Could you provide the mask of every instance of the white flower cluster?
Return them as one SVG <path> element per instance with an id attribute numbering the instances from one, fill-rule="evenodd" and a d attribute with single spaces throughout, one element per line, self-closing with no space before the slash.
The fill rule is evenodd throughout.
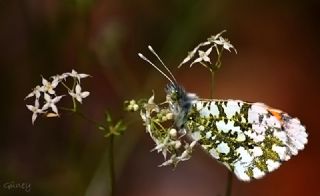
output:
<path id="1" fill-rule="evenodd" d="M 207 63 L 212 64 L 211 60 L 209 56 L 214 48 L 218 56 L 217 61 L 216 59 L 216 64 L 221 63 L 219 62 L 223 49 L 227 49 L 230 53 L 232 48 L 236 53 L 237 53 L 236 49 L 234 47 L 227 39 L 222 37 L 222 35 L 225 31 L 225 30 L 215 35 L 214 35 L 208 38 L 206 42 L 202 42 L 195 47 L 192 51 L 188 53 L 188 55 L 182 62 L 178 67 L 178 68 L 182 66 L 184 64 L 192 60 L 193 59 L 192 63 L 190 64 L 190 68 L 193 64 L 198 63 L 200 63 L 206 67 L 209 68 L 211 67 L 205 64 Z M 205 51 L 199 49 L 203 47 L 207 47 L 209 48 Z M 195 57 L 197 53 L 198 51 L 198 57 Z"/>
<path id="2" fill-rule="evenodd" d="M 192 150 L 196 143 L 196 141 L 192 141 L 190 144 L 184 137 L 186 135 L 185 130 L 181 130 L 177 131 L 173 126 L 173 115 L 168 108 L 167 103 L 163 104 L 159 104 L 154 103 L 154 95 L 149 98 L 148 102 L 141 107 L 140 114 L 146 128 L 146 130 L 157 146 L 151 151 L 156 151 L 159 153 L 161 152 L 165 160 L 160 166 L 166 166 L 171 165 L 176 166 L 179 162 L 189 160 L 191 157 Z M 167 154 L 171 155 L 169 159 L 167 159 Z"/>
<path id="3" fill-rule="evenodd" d="M 78 73 L 73 69 L 72 72 L 59 75 L 52 76 L 50 81 L 42 77 L 42 86 L 37 85 L 33 90 L 33 91 L 26 96 L 25 99 L 28 99 L 32 97 L 35 97 L 34 105 L 26 105 L 27 108 L 33 113 L 32 118 L 32 123 L 33 125 L 36 119 L 39 114 L 44 114 L 48 117 L 55 117 L 59 116 L 58 109 L 56 105 L 61 99 L 64 95 L 57 95 L 55 90 L 58 85 L 61 84 L 68 90 L 68 94 L 72 97 L 73 100 L 77 100 L 78 102 L 82 103 L 82 99 L 87 97 L 90 93 L 87 91 L 82 92 L 80 84 L 80 80 L 89 76 L 88 74 Z M 73 88 L 69 88 L 65 83 L 68 77 L 74 78 Z M 40 102 L 43 103 L 40 107 Z M 51 111 L 47 110 L 51 109 Z"/>

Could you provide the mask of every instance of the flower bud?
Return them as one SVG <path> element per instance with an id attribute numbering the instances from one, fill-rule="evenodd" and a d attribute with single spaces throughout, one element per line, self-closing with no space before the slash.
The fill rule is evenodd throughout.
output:
<path id="1" fill-rule="evenodd" d="M 198 127 L 199 131 L 204 131 L 205 129 L 206 128 L 202 125 L 201 125 Z"/>
<path id="2" fill-rule="evenodd" d="M 169 133 L 171 137 L 175 138 L 176 136 L 177 138 L 177 133 L 176 129 L 172 128 L 173 129 L 170 129 Z"/>
<path id="3" fill-rule="evenodd" d="M 136 104 L 136 101 L 134 100 L 130 100 L 129 104 L 132 105 Z"/>
<path id="4" fill-rule="evenodd" d="M 173 119 L 173 113 L 170 112 L 166 114 L 166 118 L 169 120 Z"/>
<path id="5" fill-rule="evenodd" d="M 179 149 L 181 147 L 181 143 L 178 139 L 178 141 L 175 141 L 175 149 Z"/>
<path id="6" fill-rule="evenodd" d="M 140 107 L 136 104 L 135 103 L 132 107 L 133 112 L 134 111 L 137 111 L 139 108 Z"/>

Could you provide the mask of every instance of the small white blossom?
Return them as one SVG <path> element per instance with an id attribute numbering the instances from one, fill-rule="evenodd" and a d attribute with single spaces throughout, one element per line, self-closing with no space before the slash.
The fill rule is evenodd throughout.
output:
<path id="1" fill-rule="evenodd" d="M 179 162 L 179 161 L 174 153 L 170 158 L 170 159 L 164 162 L 160 165 L 159 166 L 159 167 L 171 165 L 176 163 Z"/>
<path id="2" fill-rule="evenodd" d="M 153 149 L 151 151 L 157 150 L 155 151 L 159 152 L 157 153 L 162 152 L 164 159 L 166 159 L 167 154 L 168 150 L 168 146 L 170 145 L 169 141 L 169 137 L 167 137 L 162 141 L 155 140 L 155 141 L 157 144 L 157 146 Z"/>
<path id="3" fill-rule="evenodd" d="M 46 102 L 44 106 L 43 105 L 42 110 L 48 110 L 46 109 L 51 108 L 54 113 L 58 114 L 58 110 L 55 104 L 59 102 L 63 96 L 57 96 L 52 99 L 50 95 L 46 93 L 44 94 L 44 98 Z"/>
<path id="4" fill-rule="evenodd" d="M 64 74 L 52 76 L 51 78 L 54 80 L 58 80 L 59 82 L 63 80 L 67 80 L 65 79 L 69 76 L 68 73 L 62 73 Z"/>
<path id="5" fill-rule="evenodd" d="M 85 98 L 90 95 L 90 92 L 86 91 L 82 92 L 80 91 L 82 90 L 80 85 L 78 83 L 75 88 L 75 92 L 69 92 L 69 94 L 79 102 L 82 103 L 82 99 Z"/>
<path id="6" fill-rule="evenodd" d="M 79 83 L 80 81 L 81 80 L 79 79 L 88 77 L 91 75 L 81 73 L 81 74 L 78 73 L 74 70 L 73 69 L 71 73 L 68 73 L 68 75 L 72 77 L 77 79 L 78 81 Z"/>
<path id="7" fill-rule="evenodd" d="M 219 39 L 217 38 L 220 38 L 222 34 L 226 32 L 226 30 L 224 30 L 219 33 L 215 35 L 213 35 L 209 38 L 208 39 L 209 42 L 213 43 L 217 40 Z"/>
<path id="8" fill-rule="evenodd" d="M 178 158 L 180 161 L 185 161 L 190 159 L 191 158 L 190 153 L 190 152 L 186 150 L 184 151 L 183 152 Z"/>
<path id="9" fill-rule="evenodd" d="M 201 50 L 198 51 L 199 57 L 192 62 L 190 66 L 190 67 L 194 64 L 200 62 L 209 62 L 211 65 L 211 62 L 209 56 L 212 50 L 212 47 L 211 47 L 206 51 L 205 52 Z"/>
<path id="10" fill-rule="evenodd" d="M 38 84 L 33 90 L 33 91 L 26 96 L 25 99 L 35 96 L 37 100 L 38 98 L 39 100 L 42 90 L 43 92 L 43 87 L 40 87 Z"/>
<path id="11" fill-rule="evenodd" d="M 34 106 L 32 105 L 26 105 L 26 106 L 29 110 L 33 112 L 32 119 L 32 123 L 33 125 L 36 119 L 38 114 L 43 113 L 43 110 L 41 109 L 39 109 L 39 103 L 38 99 L 35 100 L 35 104 Z"/>
<path id="12" fill-rule="evenodd" d="M 220 36 L 219 39 L 220 40 L 216 40 L 213 42 L 219 45 L 222 45 L 224 49 L 225 49 L 231 52 L 230 49 L 230 48 L 234 49 L 236 53 L 237 53 L 237 52 L 233 45 L 227 40 Z"/>
<path id="13" fill-rule="evenodd" d="M 58 78 L 54 78 L 52 81 L 52 82 L 47 81 L 45 78 L 42 78 L 42 81 L 43 87 L 42 87 L 44 92 L 48 92 L 50 94 L 55 94 L 55 93 L 54 89 L 56 88 L 59 83 L 59 82 Z"/>
<path id="14" fill-rule="evenodd" d="M 189 52 L 187 57 L 179 64 L 178 68 L 179 68 L 184 64 L 192 59 L 200 47 L 205 46 L 210 44 L 210 42 L 208 41 L 204 42 L 201 43 L 197 46 L 190 52 Z"/>

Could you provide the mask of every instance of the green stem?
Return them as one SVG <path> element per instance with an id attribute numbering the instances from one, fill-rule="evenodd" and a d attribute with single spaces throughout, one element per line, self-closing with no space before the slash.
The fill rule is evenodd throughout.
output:
<path id="1" fill-rule="evenodd" d="M 85 120 L 97 127 L 102 126 L 105 128 L 107 127 L 105 127 L 99 123 L 87 117 L 86 115 L 79 111 L 74 108 L 70 109 L 72 108 L 59 107 L 59 109 L 70 112 L 72 112 Z"/>
<path id="2" fill-rule="evenodd" d="M 211 74 L 211 81 L 210 94 L 210 98 L 213 99 L 213 95 L 214 81 L 214 71 L 212 70 L 210 70 Z"/>
<path id="3" fill-rule="evenodd" d="M 109 161 L 108 168 L 109 187 L 110 189 L 109 195 L 112 196 L 114 195 L 115 180 L 114 161 L 114 134 L 110 134 L 109 138 L 109 142 L 108 155 L 109 156 L 108 161 Z M 84 114 L 76 109 L 77 108 L 71 108 L 73 109 L 61 107 L 59 109 L 66 111 L 72 112 L 84 119 L 86 120 L 97 127 L 101 127 L 102 126 L 106 131 L 107 129 L 108 128 L 89 118 Z"/>
<path id="4" fill-rule="evenodd" d="M 115 179 L 114 162 L 114 149 L 113 151 L 114 145 L 114 136 L 112 133 L 109 138 L 109 143 L 108 154 L 109 158 L 108 156 L 109 165 L 108 163 L 109 176 L 108 174 L 109 182 L 109 189 L 110 187 L 109 195 L 112 196 L 114 195 Z"/>
<path id="5" fill-rule="evenodd" d="M 232 179 L 233 175 L 231 171 L 228 170 L 227 177 L 227 182 L 226 187 L 225 196 L 231 196 L 232 192 Z M 213 97 L 214 81 L 214 70 L 212 69 L 210 69 L 211 74 L 211 78 L 210 93 L 210 98 L 213 99 L 214 95 Z M 219 58 L 218 58 L 219 60 L 221 59 Z"/>
<path id="6" fill-rule="evenodd" d="M 71 90 L 64 82 L 61 82 L 61 83 L 68 91 L 69 92 L 73 92 L 74 89 L 76 84 L 76 79 L 74 79 L 73 86 Z M 77 109 L 77 107 L 76 102 L 74 97 L 72 97 L 73 107 L 73 111 L 76 111 Z"/>

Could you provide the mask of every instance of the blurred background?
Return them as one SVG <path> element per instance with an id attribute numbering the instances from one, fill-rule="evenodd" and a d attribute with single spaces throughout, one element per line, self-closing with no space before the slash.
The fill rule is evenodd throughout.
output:
<path id="1" fill-rule="evenodd" d="M 103 113 L 107 108 L 114 118 L 123 118 L 131 123 L 124 135 L 116 139 L 115 153 L 116 169 L 116 196 L 160 196 L 181 195 L 220 196 L 224 194 L 227 172 L 226 168 L 207 156 L 200 148 L 196 149 L 191 160 L 181 163 L 174 172 L 171 167 L 158 168 L 163 156 L 150 152 L 154 145 L 142 126 L 138 114 L 130 114 L 123 112 L 123 100 L 149 97 L 155 89 L 156 101 L 162 101 L 165 95 L 163 90 L 167 81 L 150 66 L 137 57 L 137 52 L 143 52 L 147 56 L 152 56 L 147 50 L 147 45 L 151 44 L 174 73 L 177 79 L 188 91 L 196 93 L 201 97 L 208 98 L 210 93 L 210 75 L 202 66 L 194 66 L 191 70 L 186 66 L 177 70 L 177 66 L 193 47 L 211 35 L 226 29 L 225 35 L 238 50 L 238 55 L 226 53 L 223 59 L 223 67 L 217 72 L 214 92 L 216 98 L 245 100 L 255 102 L 262 102 L 285 111 L 293 116 L 297 116 L 306 125 L 309 135 L 309 142 L 304 150 L 296 157 L 285 163 L 276 171 L 259 180 L 248 183 L 239 182 L 234 176 L 232 196 L 271 195 L 320 195 L 318 186 L 320 157 L 319 133 L 320 87 L 319 48 L 320 38 L 319 5 L 318 1 L 265 1 L 235 0 L 217 1 L 197 0 L 152 1 L 142 0 L 135 1 L 121 0 L 15 0 L 7 1 L 1 0 L 0 5 L 0 34 L 1 94 L 0 179 L 0 195 L 84 195 L 93 196 L 108 195 L 108 144 L 101 131 L 96 130 L 91 124 L 74 115 L 66 114 L 54 119 L 39 118 L 33 127 L 31 123 L 31 113 L 25 106 L 24 97 L 37 85 L 41 83 L 41 75 L 47 77 L 74 70 L 94 76 L 81 82 L 83 88 L 92 93 L 82 104 L 82 111 L 98 121 L 103 119 Z M 31 184 L 31 192 L 26 192 L 20 189 L 8 190 L 2 187 L 5 182 L 26 183 Z"/>

